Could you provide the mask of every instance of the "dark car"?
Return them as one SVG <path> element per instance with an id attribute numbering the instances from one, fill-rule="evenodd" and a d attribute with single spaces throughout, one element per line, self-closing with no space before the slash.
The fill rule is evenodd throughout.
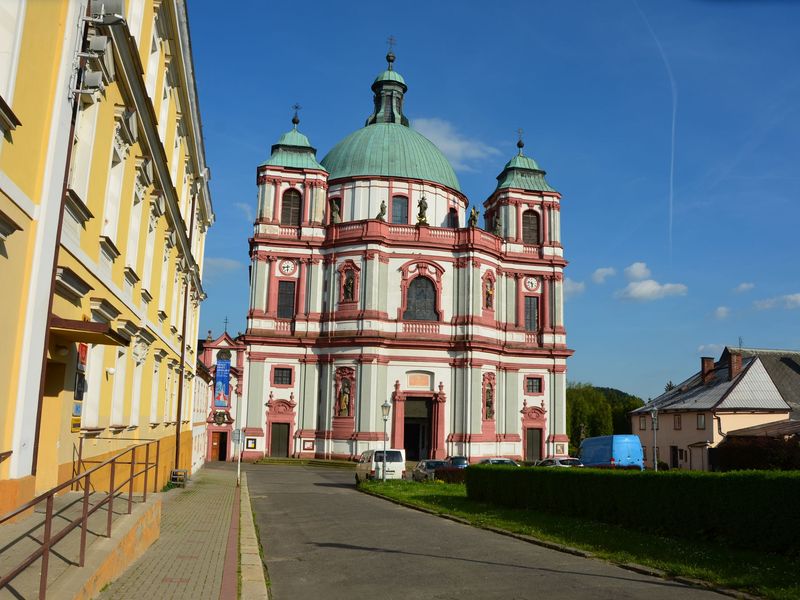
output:
<path id="1" fill-rule="evenodd" d="M 421 460 L 414 468 L 411 475 L 414 481 L 425 481 L 434 479 L 435 474 L 435 470 L 441 468 L 449 466 L 448 462 L 444 460 Z"/>
<path id="2" fill-rule="evenodd" d="M 447 461 L 449 466 L 461 469 L 468 467 L 470 463 L 467 457 L 461 456 L 448 457 Z"/>

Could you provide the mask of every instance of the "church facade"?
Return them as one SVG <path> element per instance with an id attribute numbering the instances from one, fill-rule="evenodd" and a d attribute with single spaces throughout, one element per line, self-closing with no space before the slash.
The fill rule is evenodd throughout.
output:
<path id="1" fill-rule="evenodd" d="M 560 196 L 546 181 L 544 171 L 520 149 L 502 170 L 495 190 L 484 203 L 486 230 L 479 228 L 477 211 L 469 203 L 449 162 L 434 144 L 412 129 L 403 111 L 407 85 L 388 54 L 388 67 L 372 84 L 374 108 L 365 125 L 341 141 L 321 161 L 294 117 L 294 126 L 273 145 L 270 158 L 257 168 L 258 210 L 250 245 L 251 281 L 246 333 L 239 339 L 244 345 L 242 426 L 245 437 L 244 459 L 279 456 L 353 459 L 366 449 L 384 447 L 382 404 L 391 403 L 387 432 L 389 447 L 405 449 L 408 460 L 463 455 L 474 461 L 493 455 L 530 459 L 567 455 L 565 402 L 567 349 L 563 305 L 563 270 L 566 264 L 560 238 Z"/>

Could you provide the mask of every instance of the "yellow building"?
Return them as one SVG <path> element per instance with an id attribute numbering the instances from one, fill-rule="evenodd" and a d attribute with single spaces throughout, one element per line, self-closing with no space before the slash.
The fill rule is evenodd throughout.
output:
<path id="1" fill-rule="evenodd" d="M 205 235 L 213 220 L 184 0 L 91 1 L 81 0 L 4 0 L 0 2 L 0 279 L 4 288 L 0 298 L 0 360 L 4 375 L 0 384 L 0 514 L 67 479 L 82 467 L 77 458 L 95 460 L 143 439 L 160 439 L 161 482 L 175 464 L 176 428 L 180 428 L 180 467 L 191 466 L 194 376 Z"/>

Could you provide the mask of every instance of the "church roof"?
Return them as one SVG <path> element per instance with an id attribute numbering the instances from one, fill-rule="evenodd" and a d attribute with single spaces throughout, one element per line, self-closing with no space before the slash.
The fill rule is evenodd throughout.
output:
<path id="1" fill-rule="evenodd" d="M 293 128 L 281 136 L 276 144 L 272 146 L 271 157 L 260 166 L 277 166 L 289 168 L 325 170 L 316 159 L 316 149 L 312 147 L 307 136 L 298 131 L 297 127 L 299 120 L 296 113 L 293 119 Z"/>
<path id="2" fill-rule="evenodd" d="M 539 167 L 535 160 L 524 155 L 522 151 L 524 144 L 521 139 L 518 143 L 519 153 L 506 163 L 501 174 L 497 176 L 498 182 L 496 189 L 516 188 L 531 191 L 536 191 L 555 192 L 556 190 L 549 185 L 545 179 L 546 172 Z"/>
<path id="3" fill-rule="evenodd" d="M 322 165 L 330 173 L 329 181 L 356 176 L 381 176 L 424 180 L 438 183 L 460 192 L 460 185 L 452 167 L 439 149 L 429 140 L 409 127 L 398 123 L 374 123 L 352 133 L 336 145 L 322 160 Z"/>
<path id="4" fill-rule="evenodd" d="M 460 193 L 460 185 L 452 167 L 441 151 L 429 140 L 411 128 L 408 120 L 403 113 L 403 98 L 407 88 L 404 78 L 393 69 L 394 55 L 390 52 L 387 56 L 388 68 L 377 76 L 371 87 L 374 94 L 374 109 L 363 128 L 352 133 L 339 142 L 320 162 L 329 173 L 329 181 L 360 176 L 364 177 L 373 176 L 414 179 L 438 183 Z"/>

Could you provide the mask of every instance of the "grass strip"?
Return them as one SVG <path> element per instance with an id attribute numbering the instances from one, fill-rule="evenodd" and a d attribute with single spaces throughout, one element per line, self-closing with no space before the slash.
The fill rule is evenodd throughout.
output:
<path id="1" fill-rule="evenodd" d="M 499 507 L 468 500 L 464 484 L 422 483 L 395 480 L 385 482 L 363 482 L 360 487 L 373 493 L 439 513 L 459 517 L 478 527 L 493 527 L 590 552 L 600 558 L 619 564 L 634 563 L 663 571 L 670 577 L 681 577 L 701 580 L 718 587 L 739 590 L 776 600 L 800 599 L 800 558 L 729 548 L 721 545 L 644 533 L 583 519 Z"/>

